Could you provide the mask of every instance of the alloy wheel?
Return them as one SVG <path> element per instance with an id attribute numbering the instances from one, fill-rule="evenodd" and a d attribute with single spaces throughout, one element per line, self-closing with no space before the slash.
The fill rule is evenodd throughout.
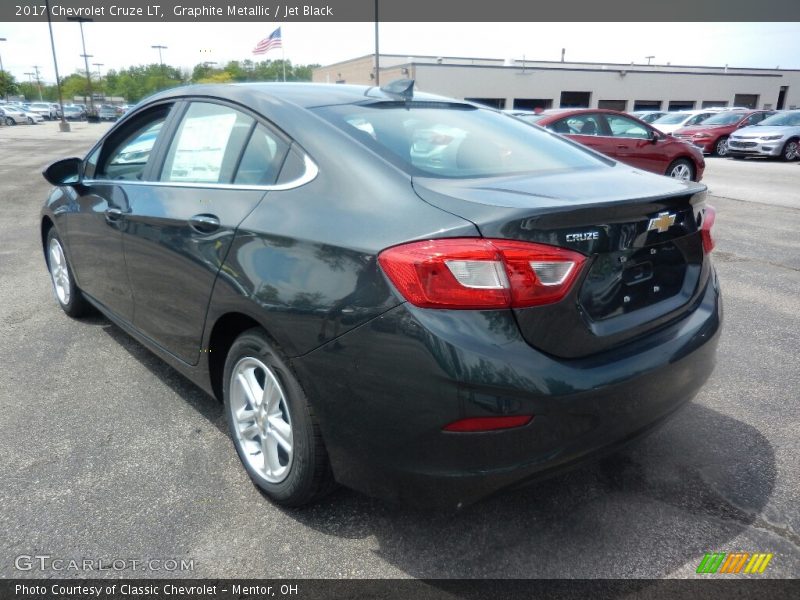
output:
<path id="1" fill-rule="evenodd" d="M 51 239 L 49 246 L 49 268 L 55 292 L 58 299 L 63 306 L 69 304 L 70 298 L 70 285 L 69 272 L 65 256 L 61 245 L 57 239 Z"/>
<path id="2" fill-rule="evenodd" d="M 272 371 L 261 361 L 253 357 L 244 357 L 234 366 L 230 381 L 230 410 L 242 456 L 253 470 L 270 483 L 279 483 L 287 477 L 292 465 L 294 454 L 294 444 L 289 404 L 282 387 Z"/>
<path id="3" fill-rule="evenodd" d="M 691 174 L 691 169 L 687 163 L 679 162 L 673 166 L 670 172 L 670 177 L 677 179 L 681 181 L 690 181 L 692 173 Z"/>
<path id="4" fill-rule="evenodd" d="M 794 140 L 789 140 L 786 144 L 784 148 L 783 154 L 784 160 L 789 161 L 794 160 L 800 156 L 800 154 L 798 146 L 798 142 Z"/>
<path id="5" fill-rule="evenodd" d="M 728 138 L 720 138 L 716 143 L 715 151 L 718 156 L 723 157 L 728 154 Z"/>

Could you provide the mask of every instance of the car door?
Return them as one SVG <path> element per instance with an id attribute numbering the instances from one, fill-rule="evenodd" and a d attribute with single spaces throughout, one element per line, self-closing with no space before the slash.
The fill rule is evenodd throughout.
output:
<path id="1" fill-rule="evenodd" d="M 170 128 L 169 141 L 160 150 L 158 172 L 146 186 L 147 193 L 138 195 L 131 205 L 124 236 L 125 257 L 135 302 L 135 327 L 163 348 L 189 364 L 197 364 L 208 303 L 216 277 L 225 259 L 238 226 L 262 199 L 277 176 L 290 144 L 284 137 L 240 108 L 207 100 L 185 102 Z"/>
<path id="2" fill-rule="evenodd" d="M 64 213 L 64 224 L 69 253 L 77 281 L 82 290 L 125 322 L 132 322 L 134 306 L 131 287 L 127 275 L 122 242 L 122 233 L 127 225 L 126 216 L 133 201 L 143 190 L 140 184 L 152 157 L 152 152 L 172 106 L 165 104 L 138 115 L 123 127 L 114 130 L 90 155 L 84 163 L 82 185 L 74 187 L 75 197 L 72 209 Z"/>
<path id="3" fill-rule="evenodd" d="M 667 167 L 667 162 L 661 149 L 666 139 L 661 137 L 653 139 L 653 131 L 640 122 L 622 115 L 607 114 L 603 115 L 608 130 L 613 140 L 615 158 L 638 168 L 663 174 Z"/>

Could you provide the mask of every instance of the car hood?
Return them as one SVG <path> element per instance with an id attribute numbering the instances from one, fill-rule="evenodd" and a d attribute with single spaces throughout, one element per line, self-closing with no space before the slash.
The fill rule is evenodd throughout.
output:
<path id="1" fill-rule="evenodd" d="M 704 132 L 718 132 L 719 130 L 730 129 L 735 129 L 735 124 L 733 125 L 711 125 L 707 126 L 699 125 L 684 127 L 677 129 L 673 134 L 694 134 Z"/>
<path id="2" fill-rule="evenodd" d="M 733 137 L 758 137 L 776 135 L 782 135 L 784 136 L 796 134 L 800 134 L 800 126 L 752 126 L 743 128 L 735 133 Z"/>

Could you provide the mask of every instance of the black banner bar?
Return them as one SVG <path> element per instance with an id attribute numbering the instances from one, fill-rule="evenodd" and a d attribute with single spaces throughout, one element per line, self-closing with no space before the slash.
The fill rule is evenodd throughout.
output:
<path id="1" fill-rule="evenodd" d="M 502 0 L 379 0 L 381 22 L 588 22 L 634 22 L 651 21 L 674 22 L 783 22 L 800 21 L 800 2 L 796 0 L 761 0 L 757 2 L 732 2 L 728 0 L 673 0 L 658 2 L 635 0 L 618 0 L 559 2 Z M 316 21 L 345 22 L 374 21 L 376 0 L 49 0 L 52 20 L 63 21 L 70 17 L 84 17 L 99 21 L 124 22 L 189 22 L 194 21 L 227 22 L 289 22 Z M 1 0 L 0 5 L 0 21 L 15 22 L 45 20 L 45 0 Z"/>
<path id="2" fill-rule="evenodd" d="M 0 580 L 0 598 L 7 600 L 266 600 L 450 600 L 505 600 L 617 598 L 657 600 L 679 598 L 714 600 L 748 599 L 771 600 L 795 599 L 800 597 L 800 580 L 779 580 L 744 577 L 738 578 L 711 576 L 703 579 L 681 580 L 603 580 L 272 580 L 177 580 L 120 579 Z"/>

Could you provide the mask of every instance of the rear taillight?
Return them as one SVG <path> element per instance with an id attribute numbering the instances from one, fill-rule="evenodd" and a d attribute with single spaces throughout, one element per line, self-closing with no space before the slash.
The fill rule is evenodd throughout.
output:
<path id="1" fill-rule="evenodd" d="M 557 302 L 565 296 L 577 277 L 585 258 L 582 254 L 562 248 L 540 244 L 508 240 L 475 238 L 451 238 L 409 243 L 384 250 L 378 258 L 381 267 L 404 298 L 414 305 L 427 308 L 484 309 L 521 308 Z"/>
<path id="2" fill-rule="evenodd" d="M 716 211 L 714 207 L 710 205 L 705 206 L 701 230 L 702 242 L 705 253 L 709 253 L 715 248 L 715 243 L 712 234 L 712 228 L 714 224 L 716 215 Z"/>

